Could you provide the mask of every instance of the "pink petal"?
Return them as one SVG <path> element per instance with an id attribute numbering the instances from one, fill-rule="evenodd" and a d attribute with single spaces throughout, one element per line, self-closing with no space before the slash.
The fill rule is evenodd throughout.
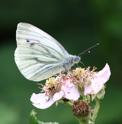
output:
<path id="1" fill-rule="evenodd" d="M 33 93 L 30 99 L 34 107 L 35 106 L 37 108 L 41 109 L 45 109 L 51 106 L 55 101 L 54 102 L 52 98 L 49 99 L 45 94 L 46 93 L 39 93 L 37 94 Z"/>
<path id="2" fill-rule="evenodd" d="M 108 64 L 106 64 L 104 68 L 102 70 L 98 72 L 94 75 L 93 79 L 91 79 L 91 84 L 87 86 L 85 86 L 84 91 L 84 95 L 93 94 L 97 94 L 103 87 L 105 83 L 109 80 L 111 73 L 110 68 Z"/>
<path id="3" fill-rule="evenodd" d="M 70 100 L 74 100 L 74 101 L 79 99 L 80 95 L 80 94 L 77 87 L 71 82 L 69 82 L 69 80 L 66 82 L 65 83 L 62 87 L 62 89 L 64 92 L 64 96 L 65 98 Z"/>
<path id="4" fill-rule="evenodd" d="M 58 91 L 60 92 L 55 93 L 53 97 L 53 100 L 56 101 L 60 100 L 64 95 L 64 92 L 62 91 Z"/>

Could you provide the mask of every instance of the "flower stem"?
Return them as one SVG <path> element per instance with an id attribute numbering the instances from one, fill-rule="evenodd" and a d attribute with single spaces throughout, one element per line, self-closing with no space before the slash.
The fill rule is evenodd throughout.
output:
<path id="1" fill-rule="evenodd" d="M 84 119 L 80 120 L 79 119 L 79 124 L 88 124 L 88 120 L 82 120 Z"/>
<path id="2" fill-rule="evenodd" d="M 92 121 L 95 123 L 96 118 L 98 114 L 98 112 L 100 108 L 100 101 L 97 99 L 95 99 L 96 103 L 93 111 L 94 111 L 92 117 Z"/>

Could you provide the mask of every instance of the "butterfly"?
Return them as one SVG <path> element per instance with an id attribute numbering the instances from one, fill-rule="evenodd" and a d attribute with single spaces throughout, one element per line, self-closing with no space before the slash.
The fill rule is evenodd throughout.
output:
<path id="1" fill-rule="evenodd" d="M 16 35 L 17 47 L 15 51 L 14 58 L 15 56 L 15 62 L 18 68 L 24 77 L 30 80 L 35 81 L 41 81 L 57 74 L 63 71 L 65 71 L 69 70 L 72 66 L 80 61 L 80 57 L 78 56 L 72 55 L 68 53 L 65 49 L 58 41 L 48 34 L 40 29 L 28 23 L 24 23 L 20 22 L 17 26 Z"/>

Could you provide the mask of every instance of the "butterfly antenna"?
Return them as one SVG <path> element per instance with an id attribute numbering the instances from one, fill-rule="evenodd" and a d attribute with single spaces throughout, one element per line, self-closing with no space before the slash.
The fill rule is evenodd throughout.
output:
<path id="1" fill-rule="evenodd" d="M 90 50 L 98 46 L 99 45 L 101 44 L 99 43 L 97 43 L 95 44 L 82 52 L 79 54 L 77 55 L 80 56 L 86 53 L 86 52 L 90 53 Z"/>

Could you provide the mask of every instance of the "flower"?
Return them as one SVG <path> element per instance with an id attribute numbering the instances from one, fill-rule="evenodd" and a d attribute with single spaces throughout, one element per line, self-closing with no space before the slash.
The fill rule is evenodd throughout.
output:
<path id="1" fill-rule="evenodd" d="M 92 94 L 96 94 L 100 91 L 101 91 L 104 86 L 105 83 L 109 80 L 111 73 L 110 68 L 108 64 L 106 64 L 104 68 L 100 71 L 93 74 L 90 81 L 92 83 L 84 85 L 84 95 Z"/>
<path id="2" fill-rule="evenodd" d="M 101 91 L 104 87 L 104 84 L 109 80 L 111 73 L 110 68 L 108 64 L 106 64 L 104 68 L 101 71 L 97 72 L 94 70 L 97 68 L 93 68 L 91 71 L 90 67 L 86 68 L 76 68 L 76 69 L 71 71 L 66 74 L 61 74 L 56 77 L 52 77 L 48 79 L 43 87 L 43 92 L 36 94 L 37 93 L 33 93 L 30 100 L 34 106 L 40 109 L 44 109 L 49 107 L 59 100 L 63 99 L 64 98 L 71 101 L 72 103 L 80 98 L 80 94 L 83 97 L 87 95 L 95 95 Z"/>
<path id="3" fill-rule="evenodd" d="M 61 76 L 60 78 L 60 76 L 56 78 L 49 78 L 49 80 L 47 80 L 45 86 L 43 87 L 44 93 L 39 93 L 37 94 L 33 93 L 30 100 L 31 100 L 31 101 L 33 105 L 34 106 L 40 109 L 44 109 L 49 107 L 57 101 L 63 98 L 65 98 L 69 100 L 74 100 L 72 101 L 78 100 L 80 96 L 80 92 L 79 92 L 77 87 L 73 84 L 72 80 L 73 79 L 68 76 Z"/>

